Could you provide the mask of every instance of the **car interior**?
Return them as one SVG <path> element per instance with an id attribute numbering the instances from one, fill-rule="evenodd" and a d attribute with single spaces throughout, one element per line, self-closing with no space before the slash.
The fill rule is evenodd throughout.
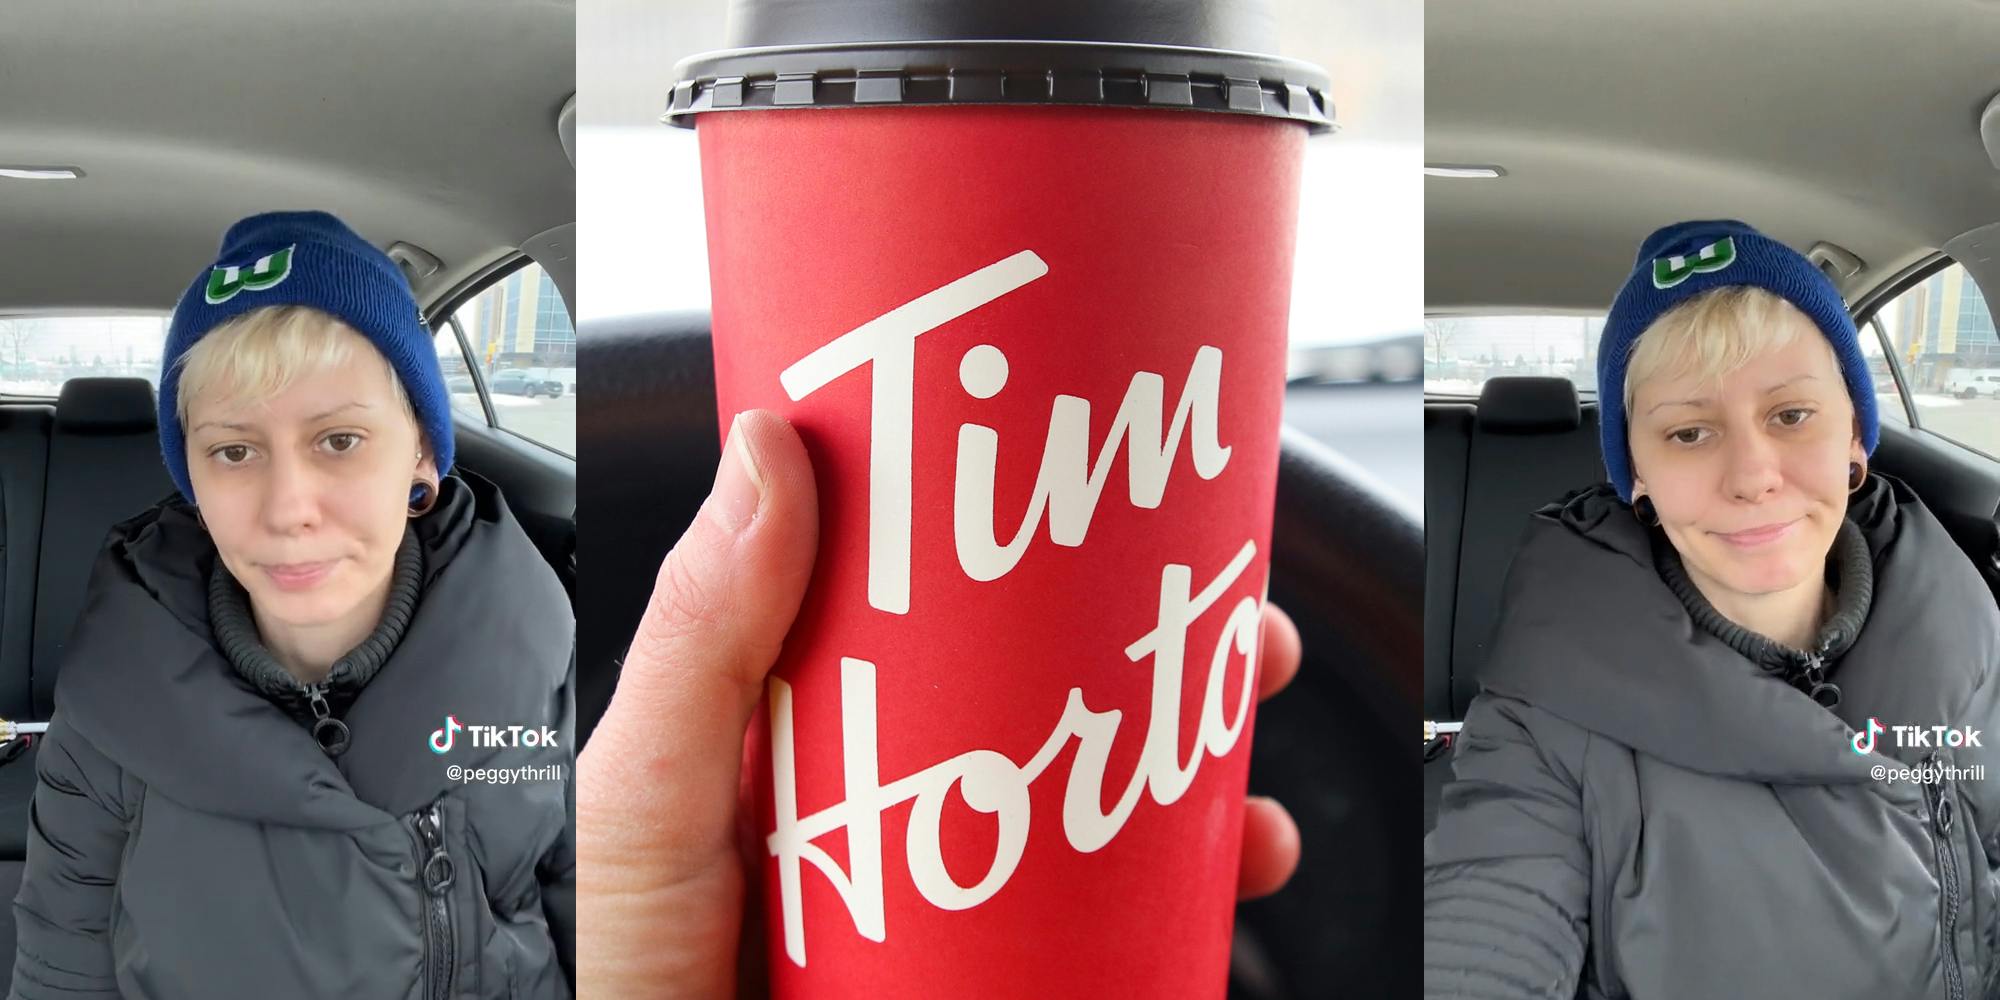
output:
<path id="1" fill-rule="evenodd" d="M 573 301 L 574 186 L 567 121 L 574 84 L 573 8 L 568 2 L 447 0 L 417 5 L 378 0 L 285 8 L 232 0 L 195 7 L 117 4 L 93 19 L 92 49 L 119 52 L 119 59 L 76 59 L 77 4 L 32 4 L 9 10 L 0 63 L 40 87 L 0 102 L 1 166 L 72 166 L 80 177 L 57 181 L 0 180 L 0 226 L 13 253 L 0 273 L 0 318 L 167 313 L 233 221 L 259 211 L 312 208 L 330 210 L 401 262 L 434 331 L 453 336 L 449 315 L 462 302 L 529 260 L 543 267 L 567 301 Z M 55 678 L 106 530 L 174 492 L 158 451 L 154 389 L 143 377 L 70 378 L 55 396 L 0 396 L 0 718 L 32 722 L 50 718 Z M 457 466 L 498 483 L 515 515 L 574 596 L 574 459 L 461 413 L 456 416 Z M 35 772 L 32 750 L 0 770 L 0 900 L 12 900 L 19 882 Z M 0 904 L 0 942 L 13 940 L 13 907 Z M 15 951 L 0 946 L 0 983 L 7 978 Z M 354 52 L 369 52 L 367 72 L 356 72 Z"/>
<path id="2" fill-rule="evenodd" d="M 1542 13 L 1498 0 L 1432 0 L 1427 23 L 1427 161 L 1500 168 L 1497 178 L 1429 177 L 1426 183 L 1426 299 L 1430 316 L 1603 315 L 1631 267 L 1639 240 L 1660 225 L 1689 218 L 1737 218 L 1808 254 L 1843 292 L 1866 340 L 1884 333 L 1872 320 L 1903 293 L 1948 267 L 1961 267 L 1988 303 L 2000 303 L 2000 73 L 1994 8 L 1961 0 L 1833 7 L 1790 0 L 1747 5 L 1708 0 L 1673 5 L 1595 4 Z M 1423 706 L 1426 721 L 1459 721 L 1475 693 L 1512 553 L 1532 511 L 1605 477 L 1599 454 L 1596 396 L 1561 376 L 1489 377 L 1475 396 L 1427 391 L 1425 404 L 1426 558 Z M 1900 478 L 1916 490 L 2000 596 L 2000 461 L 1927 424 L 1904 353 L 1891 348 L 1876 378 L 1884 415 L 1871 469 Z M 1440 788 L 1451 778 L 1447 737 L 1426 744 L 1426 832 L 1434 825 Z M 1604 44 L 1610 38 L 1647 40 L 1644 45 Z"/>

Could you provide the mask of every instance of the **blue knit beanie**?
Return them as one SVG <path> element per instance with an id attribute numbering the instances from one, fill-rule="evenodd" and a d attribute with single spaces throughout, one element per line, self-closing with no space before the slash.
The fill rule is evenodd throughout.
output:
<path id="1" fill-rule="evenodd" d="M 1879 420 L 1872 379 L 1859 345 L 1858 334 L 1841 296 L 1824 274 L 1802 255 L 1739 221 L 1687 221 L 1658 229 L 1641 244 L 1634 269 L 1617 296 L 1601 335 L 1596 363 L 1601 442 L 1605 467 L 1621 498 L 1630 503 L 1633 483 L 1624 400 L 1625 372 L 1634 343 L 1661 315 L 1683 302 L 1714 289 L 1729 286 L 1755 286 L 1784 298 L 1814 321 L 1832 344 L 1859 422 L 1864 451 L 1872 455 L 1879 437 Z"/>
<path id="2" fill-rule="evenodd" d="M 181 358 L 202 337 L 220 325 L 262 307 L 305 306 L 330 314 L 364 336 L 389 362 L 400 381 L 441 476 L 451 469 L 454 447 L 450 406 L 434 343 L 399 266 L 335 217 L 323 212 L 275 212 L 248 217 L 231 226 L 223 238 L 216 262 L 196 278 L 177 304 L 163 353 L 158 396 L 159 435 L 166 466 L 183 496 L 195 502 L 176 405 Z"/>

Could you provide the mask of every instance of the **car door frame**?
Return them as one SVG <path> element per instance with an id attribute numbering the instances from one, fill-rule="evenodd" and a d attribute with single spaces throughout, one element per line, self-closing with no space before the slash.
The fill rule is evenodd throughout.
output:
<path id="1" fill-rule="evenodd" d="M 491 401 L 489 388 L 477 365 L 467 363 L 486 420 L 479 423 L 454 419 L 458 459 L 467 467 L 498 485 L 524 530 L 561 578 L 575 607 L 575 556 L 576 460 L 533 438 L 501 426 Z M 436 334 L 447 331 L 456 338 L 462 357 L 472 358 L 465 332 L 454 316 L 459 308 L 508 276 L 536 261 L 532 255 L 518 250 L 498 257 L 443 293 L 433 297 L 423 310 L 427 324 Z"/>
<path id="2" fill-rule="evenodd" d="M 1907 267 L 1858 297 L 1850 312 L 1859 330 L 1878 339 L 1888 362 L 1908 424 L 1904 427 L 1885 420 L 1875 458 L 1911 485 L 1948 532 L 1973 561 L 1996 601 L 2000 601 L 2000 460 L 1955 439 L 1923 428 L 1921 413 L 1907 389 L 1908 381 L 1905 367 L 1875 320 L 1881 309 L 1912 288 L 1959 262 L 1940 250 Z"/>

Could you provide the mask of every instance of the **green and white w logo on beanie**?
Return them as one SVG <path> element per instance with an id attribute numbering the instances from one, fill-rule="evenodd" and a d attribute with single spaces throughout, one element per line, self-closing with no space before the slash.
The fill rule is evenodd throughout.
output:
<path id="1" fill-rule="evenodd" d="M 1736 260 L 1736 250 L 1733 237 L 1726 237 L 1702 248 L 1691 257 L 1676 255 L 1653 260 L 1653 285 L 1659 289 L 1669 289 L 1681 283 L 1694 274 L 1719 271 L 1731 265 Z"/>
<path id="2" fill-rule="evenodd" d="M 235 266 L 220 266 L 212 269 L 206 285 L 205 300 L 209 305 L 217 305 L 229 300 L 242 291 L 260 291 L 276 286 L 290 274 L 293 252 L 297 247 L 294 245 L 260 258 L 247 268 Z"/>

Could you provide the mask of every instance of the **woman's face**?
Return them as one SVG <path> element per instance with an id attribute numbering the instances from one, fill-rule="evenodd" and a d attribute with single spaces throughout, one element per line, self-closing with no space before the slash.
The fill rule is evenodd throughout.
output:
<path id="1" fill-rule="evenodd" d="M 1662 528 L 1702 590 L 1711 594 L 1714 588 L 1745 597 L 1771 595 L 1816 581 L 1847 509 L 1849 463 L 1865 463 L 1852 405 L 1830 346 L 1808 318 L 1787 312 L 1784 321 L 1806 324 L 1788 346 L 1768 351 L 1714 384 L 1692 376 L 1650 378 L 1636 385 L 1627 425 L 1634 472 L 1634 495 L 1651 497 Z"/>
<path id="2" fill-rule="evenodd" d="M 356 342 L 347 362 L 297 379 L 279 395 L 260 403 L 194 398 L 188 402 L 187 462 L 196 502 L 224 564 L 245 588 L 260 620 L 300 627 L 342 624 L 355 615 L 380 612 L 368 602 L 385 592 L 406 523 L 410 489 L 415 479 L 436 480 L 434 461 L 426 455 L 419 461 L 420 434 L 395 392 L 394 378 L 377 351 L 351 332 Z"/>

